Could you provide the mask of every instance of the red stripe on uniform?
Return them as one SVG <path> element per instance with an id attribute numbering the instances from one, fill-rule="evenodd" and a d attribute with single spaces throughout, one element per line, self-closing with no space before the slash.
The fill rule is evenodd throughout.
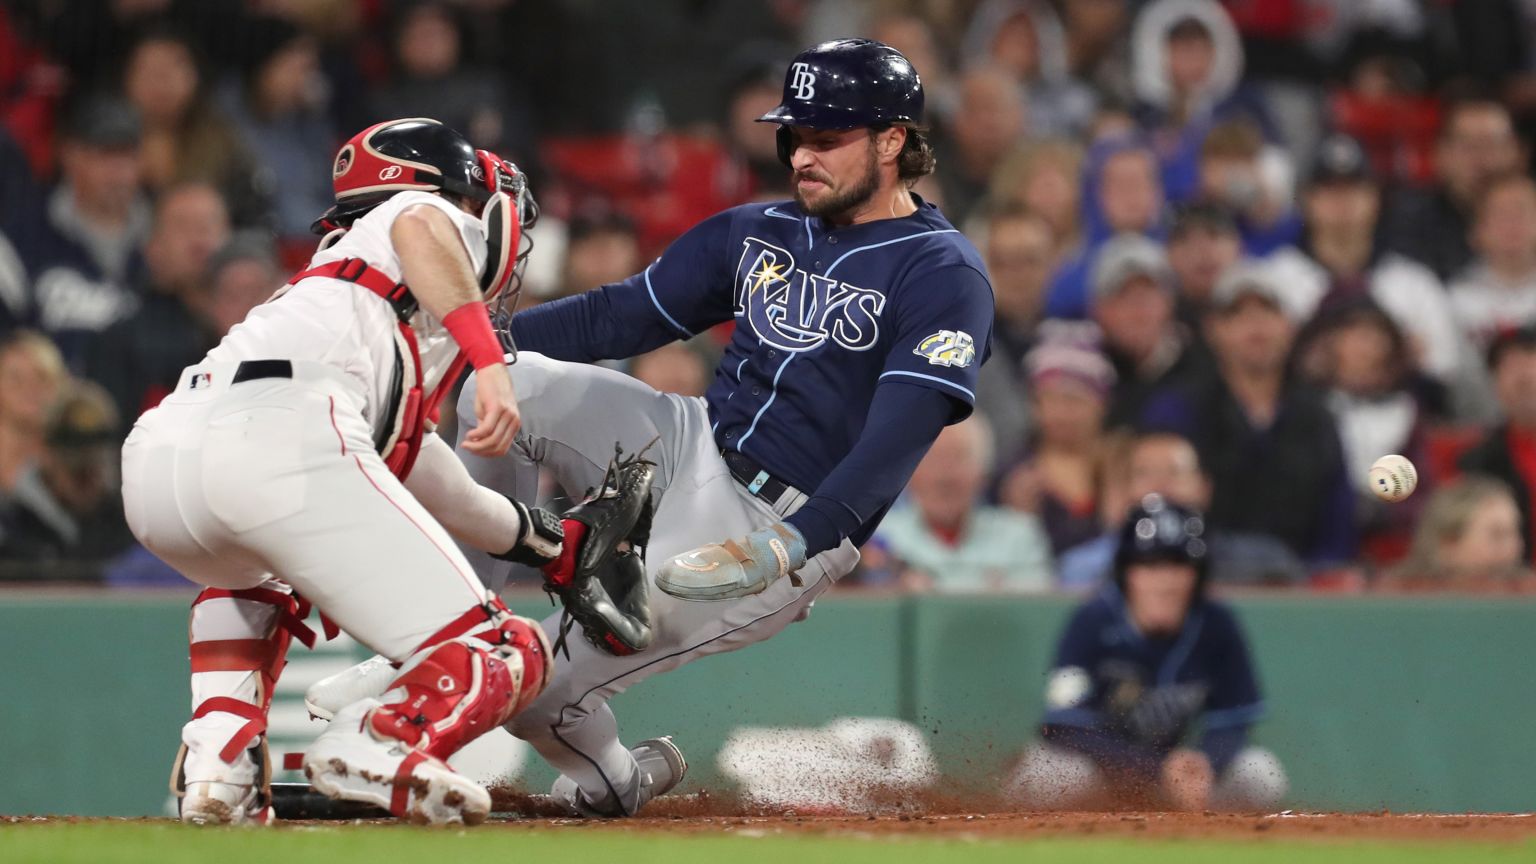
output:
<path id="1" fill-rule="evenodd" d="M 347 452 L 344 438 L 336 422 L 334 397 L 329 397 L 330 407 L 330 416 L 331 424 L 337 435 L 341 448 L 340 453 L 344 456 Z"/>

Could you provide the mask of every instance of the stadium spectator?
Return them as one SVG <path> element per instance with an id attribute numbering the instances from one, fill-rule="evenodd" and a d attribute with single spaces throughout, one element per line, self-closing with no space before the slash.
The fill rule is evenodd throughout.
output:
<path id="1" fill-rule="evenodd" d="M 993 172 L 1027 131 L 1027 120 L 1023 90 L 1018 83 L 1003 70 L 989 67 L 978 67 L 965 72 L 961 80 L 957 109 L 940 130 L 953 145 L 947 150 L 948 158 L 939 161 L 936 172 L 946 217 L 955 224 L 961 224 L 982 197 Z"/>
<path id="2" fill-rule="evenodd" d="M 1262 107 L 1239 88 L 1244 62 L 1242 46 L 1229 15 L 1217 0 L 1155 0 L 1139 9 L 1133 30 L 1131 54 L 1137 100 L 1133 115 L 1158 154 L 1165 191 L 1170 201 L 1181 202 L 1196 196 L 1199 187 L 1198 164 L 1203 140 L 1215 124 L 1242 116 L 1260 123 L 1268 122 Z"/>
<path id="3" fill-rule="evenodd" d="M 1489 348 L 1488 365 L 1504 421 L 1491 430 L 1481 443 L 1462 455 L 1458 465 L 1463 471 L 1491 476 L 1505 482 L 1520 507 L 1522 534 L 1525 539 L 1525 558 L 1530 561 L 1536 548 L 1536 519 L 1533 515 L 1532 490 L 1536 488 L 1536 329 L 1528 327 L 1500 335 Z"/>
<path id="4" fill-rule="evenodd" d="M 1128 39 L 1130 5 L 1122 0 L 1066 0 L 1060 6 L 1066 37 L 1069 65 L 1073 76 L 1114 100 L 1125 102 L 1131 98 L 1132 92 Z"/>
<path id="5" fill-rule="evenodd" d="M 330 162 L 337 137 L 323 109 L 324 83 L 315 39 L 285 19 L 259 16 L 246 22 L 245 51 L 238 85 L 222 90 L 219 103 L 253 154 L 261 188 L 282 191 L 274 197 L 273 227 L 281 239 L 308 239 L 312 222 L 334 203 Z"/>
<path id="6" fill-rule="evenodd" d="M 46 447 L 37 464 L 20 478 L 9 510 L 0 522 L 0 578 L 31 580 L 48 578 L 97 579 L 103 562 L 132 545 L 118 493 L 119 424 L 110 399 L 98 386 L 84 380 L 68 384 L 50 413 L 46 431 Z"/>
<path id="7" fill-rule="evenodd" d="M 1379 245 L 1378 222 L 1381 210 L 1381 190 L 1357 141 L 1336 135 L 1324 141 L 1304 196 L 1305 239 L 1303 246 L 1284 249 L 1267 259 L 1284 291 L 1285 306 L 1297 321 L 1305 321 L 1327 306 L 1356 296 L 1369 296 L 1405 330 L 1413 345 L 1417 364 L 1428 373 L 1446 381 L 1454 376 L 1465 351 L 1443 287 L 1431 270 Z"/>
<path id="8" fill-rule="evenodd" d="M 1106 462 L 1106 476 L 1122 479 L 1125 487 L 1116 494 L 1115 509 L 1106 510 L 1106 523 L 1113 527 L 1097 538 L 1066 551 L 1058 560 L 1057 585 L 1072 592 L 1100 588 L 1112 575 L 1114 553 L 1118 544 L 1118 526 L 1123 522 L 1130 505 L 1155 493 L 1174 503 L 1205 513 L 1210 504 L 1211 480 L 1202 467 L 1192 443 L 1175 433 L 1153 432 L 1135 436 L 1117 457 Z M 1205 538 L 1209 555 L 1210 579 L 1213 583 L 1285 586 L 1303 584 L 1309 576 L 1304 565 L 1284 544 L 1265 534 L 1237 532 L 1209 526 Z"/>
<path id="9" fill-rule="evenodd" d="M 13 494 L 23 474 L 39 460 L 44 452 L 46 424 L 52 407 L 69 376 L 59 351 L 46 336 L 30 329 L 11 332 L 0 344 L 0 515 L 8 509 Z"/>
<path id="10" fill-rule="evenodd" d="M 1205 332 L 1215 360 L 1215 374 L 1171 388 L 1150 398 L 1142 418 L 1142 430 L 1175 432 L 1192 441 L 1212 478 L 1213 492 L 1209 514 L 1212 527 L 1273 535 L 1314 568 L 1333 568 L 1352 562 L 1356 544 L 1353 520 L 1353 490 L 1346 473 L 1338 427 L 1320 394 L 1287 377 L 1287 362 L 1296 329 L 1283 308 L 1280 289 L 1270 271 L 1250 266 L 1237 266 L 1218 283 Z M 1266 476 L 1284 478 L 1284 482 L 1254 483 L 1254 466 L 1262 466 Z"/>
<path id="11" fill-rule="evenodd" d="M 1054 237 L 1049 223 L 1036 213 L 1016 205 L 993 213 L 986 223 L 985 240 L 982 244 L 996 302 L 992 359 L 980 369 L 977 390 L 977 407 L 988 419 L 993 430 L 997 451 L 1006 455 L 1021 451 L 1029 426 L 1029 393 L 1022 360 L 1035 343 L 1035 330 L 1040 321 L 1046 289 L 1053 264 Z"/>
<path id="12" fill-rule="evenodd" d="M 1175 301 L 1173 277 L 1161 245 L 1138 234 L 1123 234 L 1102 245 L 1093 268 L 1091 314 L 1102 333 L 1102 350 L 1117 374 L 1104 424 L 1109 428 L 1132 424 L 1140 417 L 1148 396 L 1177 382 L 1200 374 L 1207 362 L 1203 352 L 1196 347 L 1192 336 L 1174 316 Z"/>
<path id="13" fill-rule="evenodd" d="M 1468 234 L 1478 197 L 1486 183 L 1494 177 L 1526 170 L 1528 155 L 1517 136 L 1508 109 L 1498 101 L 1485 98 L 1467 98 L 1446 106 L 1435 152 L 1436 181 L 1434 187 L 1421 193 L 1405 192 L 1392 204 L 1384 233 L 1389 247 L 1426 265 L 1442 280 L 1453 278 L 1474 258 Z"/>
<path id="14" fill-rule="evenodd" d="M 1195 203 L 1181 206 L 1174 211 L 1167 247 L 1168 262 L 1173 274 L 1177 294 L 1176 313 L 1178 319 L 1195 332 L 1195 338 L 1203 345 L 1199 329 L 1209 307 L 1215 287 L 1222 275 L 1242 258 L 1243 250 L 1238 227 L 1231 213 L 1222 207 L 1206 203 Z"/>
<path id="15" fill-rule="evenodd" d="M 1462 332 L 1473 346 L 1483 351 L 1498 333 L 1536 323 L 1536 183 L 1521 173 L 1493 178 L 1479 198 L 1471 239 L 1478 255 L 1450 286 L 1451 304 Z"/>
<path id="16" fill-rule="evenodd" d="M 1398 567 L 1376 580 L 1375 589 L 1386 591 L 1536 592 L 1536 578 L 1524 559 L 1524 534 L 1520 510 L 1507 485 L 1495 479 L 1473 475 L 1437 490 L 1423 510 L 1408 558 Z"/>
<path id="17" fill-rule="evenodd" d="M 1056 12 L 1046 0 L 985 0 L 972 15 L 961 46 L 960 55 L 973 62 L 988 63 L 1006 71 L 1024 86 L 1027 99 L 1029 127 L 1033 134 L 1048 137 L 1077 137 L 1086 132 L 1098 99 L 1092 89 L 1072 76 L 1069 66 L 1066 33 Z"/>
<path id="18" fill-rule="evenodd" d="M 1095 145 L 1090 153 L 1084 185 L 1085 242 L 1076 255 L 1062 263 L 1053 279 L 1047 306 L 1047 317 L 1082 318 L 1087 316 L 1090 272 L 1099 246 L 1110 237 L 1123 233 L 1136 233 L 1157 237 L 1162 233 L 1165 204 L 1155 154 L 1135 138 L 1118 138 Z"/>
<path id="19" fill-rule="evenodd" d="M 907 502 L 891 511 L 878 530 L 885 547 L 904 566 L 900 579 L 905 588 L 923 591 L 1042 590 L 1051 586 L 1050 546 L 1036 517 L 981 503 L 980 496 L 991 468 L 994 451 L 988 427 L 979 415 L 944 429 L 915 471 L 907 488 Z"/>
<path id="20" fill-rule="evenodd" d="M 283 280 L 272 244 L 266 235 L 253 232 L 241 232 L 232 237 L 208 262 L 203 293 L 198 298 L 196 307 L 201 323 L 215 340 L 221 339 L 234 326 L 244 320 L 251 310 L 271 297 Z"/>
<path id="21" fill-rule="evenodd" d="M 1191 810 L 1267 810 L 1275 806 L 1288 788 L 1283 768 L 1273 753 L 1249 743 L 1249 730 L 1266 710 L 1243 631 L 1233 609 L 1208 597 L 1209 561 L 1203 517 L 1195 511 L 1151 495 L 1143 499 L 1120 527 L 1112 581 L 1077 609 L 1062 632 L 1046 689 L 1042 740 L 1028 747 L 1011 783 L 1013 796 L 1032 809 L 1071 809 L 1112 804 Z M 1197 744 L 1183 743 L 1197 725 L 1202 730 Z"/>
<path id="22" fill-rule="evenodd" d="M 599 208 L 573 218 L 568 227 L 561 297 L 581 293 L 599 286 L 619 281 L 644 268 L 635 224 L 622 214 Z"/>
<path id="23" fill-rule="evenodd" d="M 683 342 L 674 342 L 634 358 L 629 364 L 629 374 L 659 392 L 699 397 L 703 397 L 710 382 L 709 376 L 714 364 L 708 364 L 698 351 Z"/>
<path id="24" fill-rule="evenodd" d="M 780 102 L 782 95 L 783 70 L 787 62 L 777 56 L 777 48 L 774 57 L 747 57 L 727 89 L 725 113 L 722 121 L 725 143 L 742 175 L 738 196 L 744 200 L 777 200 L 793 196 L 789 184 L 791 175 L 778 157 L 775 127 L 756 121 Z"/>
<path id="25" fill-rule="evenodd" d="M 470 26 L 461 4 L 433 0 L 400 6 L 391 35 L 394 62 L 390 79 L 370 95 L 372 122 L 412 116 L 431 117 L 465 134 L 476 147 L 488 149 L 524 165 L 533 161 L 534 123 L 528 107 L 518 102 L 494 73 L 469 63 L 465 56 Z"/>
<path id="26" fill-rule="evenodd" d="M 1370 487 L 1369 472 L 1373 463 L 1385 454 L 1402 454 L 1418 465 L 1428 465 L 1425 434 L 1430 423 L 1446 420 L 1448 400 L 1444 387 L 1416 370 L 1408 340 L 1394 320 L 1367 297 L 1339 303 L 1319 314 L 1299 341 L 1296 362 L 1309 381 L 1322 389 L 1339 429 L 1347 473 L 1356 490 L 1356 521 L 1361 531 L 1362 557 L 1378 565 L 1396 560 L 1406 553 L 1424 494 L 1392 505 L 1377 498 Z M 1421 471 L 1419 490 L 1427 495 L 1432 479 Z"/>
<path id="27" fill-rule="evenodd" d="M 1037 514 L 1049 538 L 1053 555 L 1096 536 L 1102 529 L 1098 498 L 1105 441 L 1103 422 L 1115 376 L 1110 364 L 1095 348 L 1089 334 L 1058 329 L 1045 335 L 1024 359 L 1032 394 L 1031 414 L 1034 419 L 1034 431 L 1023 458 L 1002 473 L 997 496 L 999 503 L 1018 511 Z"/>
<path id="28" fill-rule="evenodd" d="M 159 193 L 177 184 L 194 182 L 209 183 L 219 190 L 229 205 L 233 219 L 239 224 L 264 224 L 268 219 L 270 203 L 256 185 L 255 169 L 246 147 L 222 112 L 212 104 L 194 47 L 186 38 L 168 29 L 155 29 L 139 39 L 130 50 L 123 72 L 123 93 L 143 117 L 143 180 L 149 188 Z"/>
<path id="29" fill-rule="evenodd" d="M 843 26 L 829 32 L 831 39 L 866 28 L 870 37 L 896 48 L 911 63 L 923 82 L 926 114 L 931 117 L 946 117 L 953 112 L 958 100 L 957 83 L 934 29 L 923 16 L 902 11 L 901 6 L 891 6 L 878 12 L 867 28 Z M 780 62 L 777 67 L 776 88 L 780 94 L 785 63 Z"/>
<path id="30" fill-rule="evenodd" d="M 136 418 L 174 389 L 183 368 L 197 363 L 218 340 L 199 318 L 198 308 L 207 290 L 207 265 L 214 253 L 228 240 L 230 229 L 224 202 L 215 187 L 197 182 L 168 189 L 157 202 L 153 227 L 144 251 L 149 282 L 136 311 L 106 330 L 88 349 L 86 375 L 103 386 L 112 399 L 118 416 Z"/>
<path id="31" fill-rule="evenodd" d="M 1249 255 L 1262 256 L 1301 241 L 1302 220 L 1292 207 L 1291 173 L 1289 159 L 1277 148 L 1267 145 L 1258 127 L 1248 120 L 1234 120 L 1215 126 L 1205 138 L 1200 150 L 1196 199 L 1216 204 L 1235 214 L 1241 233 L 1244 249 Z"/>
<path id="32" fill-rule="evenodd" d="M 82 363 L 89 340 L 134 308 L 133 284 L 139 279 L 143 263 L 139 251 L 151 225 L 150 205 L 140 188 L 141 124 L 136 109 L 121 100 L 91 96 L 77 105 L 67 119 L 60 144 L 61 179 L 33 209 L 0 213 L 0 269 L 0 284 L 26 287 L 23 292 L 7 291 L 0 306 L 0 333 L 19 325 L 33 326 L 50 334 L 73 367 Z"/>
<path id="33" fill-rule="evenodd" d="M 1053 262 L 1076 251 L 1083 241 L 1081 225 L 1083 152 L 1076 143 L 1061 138 L 1029 142 L 1013 151 L 998 167 L 990 181 L 988 199 L 993 208 L 1006 208 L 1017 205 L 1037 214 L 1049 224 L 1055 238 Z"/>

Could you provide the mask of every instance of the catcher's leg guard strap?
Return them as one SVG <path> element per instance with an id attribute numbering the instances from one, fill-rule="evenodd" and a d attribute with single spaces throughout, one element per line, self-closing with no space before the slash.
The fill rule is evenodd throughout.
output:
<path id="1" fill-rule="evenodd" d="M 243 752 L 258 744 L 262 749 L 256 758 L 261 762 L 261 787 L 264 791 L 271 771 L 266 759 L 264 735 L 274 686 L 286 661 L 287 650 L 294 635 L 311 644 L 315 637 L 299 617 L 304 607 L 295 597 L 277 588 L 260 587 L 240 590 L 206 589 L 193 602 L 189 625 L 189 657 L 194 704 L 193 723 L 212 714 L 226 714 L 246 721 L 218 746 L 217 758 L 232 766 Z M 179 795 L 183 787 L 185 754 L 181 754 L 173 772 L 172 787 Z"/>

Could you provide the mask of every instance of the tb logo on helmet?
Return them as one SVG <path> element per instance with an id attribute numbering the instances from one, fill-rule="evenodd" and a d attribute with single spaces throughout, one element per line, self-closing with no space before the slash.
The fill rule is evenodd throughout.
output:
<path id="1" fill-rule="evenodd" d="M 793 74 L 789 87 L 793 90 L 795 98 L 801 101 L 810 101 L 815 95 L 816 73 L 811 70 L 809 64 L 805 62 L 797 62 L 792 64 Z"/>

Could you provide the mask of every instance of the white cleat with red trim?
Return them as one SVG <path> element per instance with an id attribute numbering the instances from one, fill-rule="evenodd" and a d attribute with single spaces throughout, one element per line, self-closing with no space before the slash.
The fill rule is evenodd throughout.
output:
<path id="1" fill-rule="evenodd" d="M 195 782 L 188 784 L 180 800 L 180 818 L 183 823 L 199 825 L 268 825 L 274 820 L 272 807 L 262 805 L 257 786 L 216 782 Z"/>
<path id="2" fill-rule="evenodd" d="M 369 803 L 392 812 L 399 817 L 420 824 L 478 824 L 487 818 L 492 803 L 488 792 L 473 781 L 454 772 L 447 764 L 398 740 L 377 737 L 368 721 L 369 713 L 383 704 L 375 699 L 364 699 L 339 711 L 326 731 L 307 749 L 303 759 L 304 772 L 316 790 L 334 798 Z"/>

